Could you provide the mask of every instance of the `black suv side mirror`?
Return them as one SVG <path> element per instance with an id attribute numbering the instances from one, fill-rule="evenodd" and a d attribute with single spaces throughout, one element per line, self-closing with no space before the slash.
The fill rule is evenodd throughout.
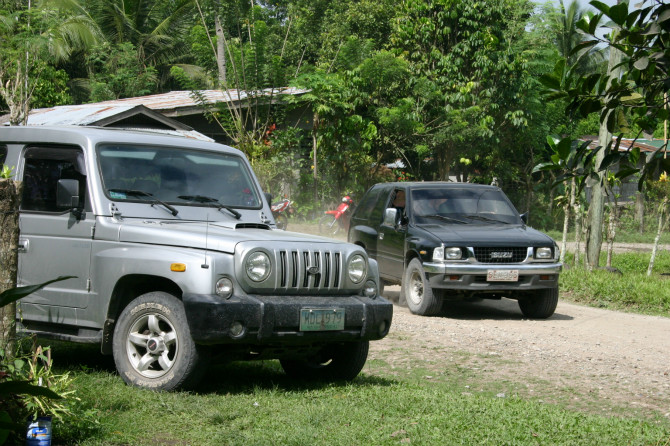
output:
<path id="1" fill-rule="evenodd" d="M 524 224 L 527 224 L 528 222 L 528 212 L 525 213 L 520 215 L 521 219 Z"/>
<path id="2" fill-rule="evenodd" d="M 79 207 L 80 200 L 79 191 L 79 181 L 75 179 L 59 179 L 57 185 L 57 208 L 60 210 L 71 210 L 74 215 L 80 219 L 83 213 L 83 209 Z"/>
<path id="3" fill-rule="evenodd" d="M 385 226 L 395 227 L 397 223 L 397 218 L 398 210 L 395 208 L 387 208 L 384 212 L 384 216 L 382 224 Z"/>

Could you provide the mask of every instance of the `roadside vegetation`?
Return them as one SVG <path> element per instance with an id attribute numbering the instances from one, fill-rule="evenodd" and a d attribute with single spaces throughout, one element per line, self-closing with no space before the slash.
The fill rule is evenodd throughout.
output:
<path id="1" fill-rule="evenodd" d="M 561 298 L 583 304 L 615 310 L 670 317 L 670 254 L 667 250 L 657 253 L 654 269 L 651 275 L 647 277 L 647 268 L 652 253 L 629 252 L 614 254 L 612 265 L 620 272 L 612 272 L 605 269 L 590 271 L 582 267 L 567 267 L 561 275 L 560 282 Z M 574 256 L 570 254 L 565 258 L 568 266 Z"/>

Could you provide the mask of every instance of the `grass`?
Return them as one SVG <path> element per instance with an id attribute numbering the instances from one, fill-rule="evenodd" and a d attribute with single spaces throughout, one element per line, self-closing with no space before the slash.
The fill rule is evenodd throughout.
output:
<path id="1" fill-rule="evenodd" d="M 602 270 L 597 270 L 590 272 L 580 267 L 566 268 L 560 277 L 561 297 L 576 302 L 588 305 L 612 309 L 664 316 L 670 316 L 670 276 L 661 273 L 670 273 L 670 251 L 659 251 L 656 258 L 653 273 L 650 277 L 646 275 L 651 253 L 622 253 L 614 254 L 612 265 L 621 271 L 621 275 Z M 573 255 L 567 254 L 565 263 L 569 266 L 572 262 Z M 600 264 L 605 264 L 604 252 Z"/>
<path id="2" fill-rule="evenodd" d="M 356 380 L 350 383 L 307 383 L 290 380 L 283 374 L 277 361 L 214 365 L 195 392 L 158 393 L 126 386 L 116 374 L 109 358 L 100 356 L 95 347 L 54 342 L 53 347 L 57 364 L 73 373 L 79 400 L 74 411 L 87 414 L 84 418 L 75 417 L 67 424 L 54 424 L 54 444 L 103 445 L 365 445 L 432 444 L 599 445 L 622 444 L 668 445 L 670 441 L 670 423 L 664 419 L 643 419 L 628 411 L 625 417 L 600 415 L 568 409 L 559 404 L 547 404 L 523 394 L 524 383 L 512 381 L 487 382 L 486 367 L 495 367 L 496 357 L 465 357 L 483 368 L 460 367 L 458 359 L 440 370 L 435 363 L 419 362 L 401 370 L 391 370 L 384 360 L 372 360 Z M 540 380 L 531 387 L 551 385 Z"/>
<path id="3" fill-rule="evenodd" d="M 635 229 L 629 228 L 618 228 L 615 239 L 615 243 L 644 243 L 650 245 L 650 251 L 656 235 L 656 228 L 655 226 L 642 233 Z M 562 239 L 562 231 L 558 230 L 548 230 L 544 232 L 553 238 L 556 242 L 560 244 Z M 666 231 L 661 234 L 660 243 L 663 244 L 670 244 L 670 232 Z M 568 233 L 567 242 L 575 242 L 575 234 L 573 229 L 572 231 Z M 583 247 L 585 242 L 583 238 L 581 242 Z M 603 243 L 603 248 L 607 245 L 605 240 Z"/>

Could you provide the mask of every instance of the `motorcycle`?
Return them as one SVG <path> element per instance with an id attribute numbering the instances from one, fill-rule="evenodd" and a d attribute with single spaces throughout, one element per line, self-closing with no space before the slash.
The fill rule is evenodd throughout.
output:
<path id="1" fill-rule="evenodd" d="M 288 223 L 288 216 L 293 213 L 292 203 L 289 199 L 285 199 L 281 201 L 271 205 L 271 211 L 276 223 L 278 229 L 286 230 Z"/>
<path id="2" fill-rule="evenodd" d="M 321 234 L 328 235 L 336 235 L 341 230 L 347 231 L 348 229 L 350 218 L 355 206 L 352 198 L 348 195 L 343 197 L 339 205 L 336 210 L 331 210 L 325 211 L 325 215 L 319 219 L 319 230 Z"/>

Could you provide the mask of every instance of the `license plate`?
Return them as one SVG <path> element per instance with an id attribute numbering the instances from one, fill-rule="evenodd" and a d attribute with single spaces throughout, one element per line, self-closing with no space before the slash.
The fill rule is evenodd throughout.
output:
<path id="1" fill-rule="evenodd" d="M 319 308 L 317 309 L 301 309 L 300 316 L 300 331 L 326 331 L 343 330 L 345 321 L 345 312 L 343 308 Z"/>
<path id="2" fill-rule="evenodd" d="M 487 281 L 518 282 L 519 271 L 517 270 L 488 270 L 487 275 Z"/>

